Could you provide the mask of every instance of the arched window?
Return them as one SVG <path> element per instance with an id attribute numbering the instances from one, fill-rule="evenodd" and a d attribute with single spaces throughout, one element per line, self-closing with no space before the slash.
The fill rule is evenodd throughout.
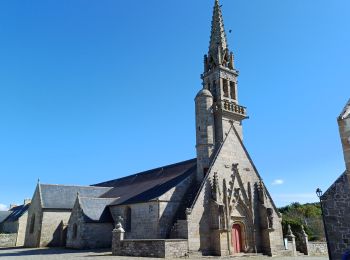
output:
<path id="1" fill-rule="evenodd" d="M 35 225 L 35 215 L 36 214 L 32 215 L 30 223 L 30 229 L 29 230 L 31 235 L 34 231 Z"/>
<path id="2" fill-rule="evenodd" d="M 230 94 L 231 98 L 236 100 L 236 86 L 235 82 L 232 82 L 231 80 L 230 85 Z"/>
<path id="3" fill-rule="evenodd" d="M 77 238 L 78 228 L 77 224 L 75 222 L 73 225 L 73 239 L 76 239 Z"/>
<path id="4" fill-rule="evenodd" d="M 129 207 L 127 207 L 125 211 L 125 231 L 130 232 L 131 230 L 131 208 Z"/>
<path id="5" fill-rule="evenodd" d="M 226 79 L 223 79 L 223 96 L 225 97 L 229 97 L 228 82 Z"/>
<path id="6" fill-rule="evenodd" d="M 215 79 L 212 83 L 212 94 L 214 98 L 215 101 L 216 99 L 217 91 L 216 86 L 216 82 Z"/>

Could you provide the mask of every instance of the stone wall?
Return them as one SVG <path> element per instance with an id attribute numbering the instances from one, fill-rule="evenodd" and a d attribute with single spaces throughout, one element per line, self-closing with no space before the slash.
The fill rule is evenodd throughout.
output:
<path id="1" fill-rule="evenodd" d="M 122 240 L 118 247 L 113 246 L 112 255 L 124 256 L 145 257 L 171 258 L 172 257 L 183 257 L 188 253 L 187 246 L 187 240 L 163 240 L 160 239 L 156 240 Z"/>
<path id="2" fill-rule="evenodd" d="M 61 223 L 68 223 L 71 212 L 70 210 L 64 211 L 66 210 L 44 210 L 42 223 L 41 230 L 40 243 L 40 247 L 48 247 L 46 246 L 54 247 L 58 247 L 65 246 L 65 238 L 61 236 L 63 231 L 62 228 Z"/>
<path id="3" fill-rule="evenodd" d="M 309 242 L 308 247 L 309 251 L 309 255 L 317 256 L 318 255 L 328 255 L 327 244 L 326 242 Z"/>
<path id="4" fill-rule="evenodd" d="M 131 209 L 131 230 L 126 230 L 125 237 L 129 239 L 159 239 L 159 203 L 155 201 L 154 202 L 140 203 L 128 205 L 115 206 L 111 206 L 110 209 L 112 215 L 115 222 L 117 222 L 118 215 L 124 219 L 123 227 L 127 227 L 126 226 L 125 222 L 127 218 L 126 214 L 127 208 Z"/>
<path id="5" fill-rule="evenodd" d="M 325 193 L 322 197 L 323 209 L 324 216 L 328 238 L 328 242 L 330 247 L 331 255 L 331 259 L 341 259 L 341 257 L 350 247 L 350 179 L 349 175 L 345 171 L 336 181 Z"/>
<path id="6" fill-rule="evenodd" d="M 28 212 L 27 212 L 21 216 L 18 220 L 18 224 L 17 239 L 16 246 L 24 246 L 26 230 L 28 217 Z"/>
<path id="7" fill-rule="evenodd" d="M 16 246 L 17 234 L 15 233 L 11 233 L 13 234 L 0 234 L 0 247 L 14 247 Z"/>
<path id="8" fill-rule="evenodd" d="M 193 183 L 195 176 L 189 176 L 175 187 L 171 189 L 159 198 L 159 223 L 158 238 L 164 239 L 169 238 L 170 232 L 173 227 L 174 227 L 176 220 L 175 218 L 181 204 L 181 203 L 185 203 L 184 200 L 184 196 L 189 188 Z M 175 237 L 178 238 L 184 238 L 183 236 L 181 237 Z"/>
<path id="9" fill-rule="evenodd" d="M 39 190 L 38 186 L 37 186 L 33 196 L 31 204 L 28 209 L 28 219 L 26 228 L 25 233 L 25 237 L 24 246 L 27 247 L 39 247 L 41 230 L 42 216 L 42 210 L 40 196 Z"/>
<path id="10" fill-rule="evenodd" d="M 67 234 L 67 241 L 66 246 L 69 248 L 83 249 L 106 248 L 111 248 L 112 238 L 113 223 L 86 223 L 83 214 L 78 202 L 78 204 L 76 203 L 73 209 L 68 223 Z"/>

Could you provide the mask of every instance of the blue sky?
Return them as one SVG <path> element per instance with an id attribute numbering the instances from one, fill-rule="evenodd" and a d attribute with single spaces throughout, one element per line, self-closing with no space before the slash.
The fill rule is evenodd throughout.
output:
<path id="1" fill-rule="evenodd" d="M 94 1 L 86 0 L 24 1 L 14 0 L 0 2 L 0 204 L 21 203 L 24 198 L 32 196 L 38 178 L 44 183 L 88 185 L 195 157 L 194 96 L 201 87 L 200 75 L 203 69 L 203 56 L 208 49 L 213 0 L 146 1 L 142 0 L 117 1 L 113 0 Z M 221 0 L 226 30 L 233 30 L 228 36 L 230 48 L 235 52 L 236 66 L 240 71 L 239 84 L 239 98 L 242 105 L 247 106 L 250 119 L 244 122 L 245 143 L 277 205 L 282 206 L 293 201 L 316 201 L 314 191 L 319 186 L 324 190 L 343 172 L 344 166 L 336 119 L 349 97 L 350 39 L 350 2 L 346 0 L 268 0 Z"/>

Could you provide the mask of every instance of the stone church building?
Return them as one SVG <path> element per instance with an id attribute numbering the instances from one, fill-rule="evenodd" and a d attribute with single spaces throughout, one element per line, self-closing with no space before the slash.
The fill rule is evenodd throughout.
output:
<path id="1" fill-rule="evenodd" d="M 107 181 L 87 187 L 52 185 L 38 185 L 29 210 L 26 245 L 34 247 L 52 245 L 65 243 L 67 247 L 78 248 L 112 247 L 114 255 L 155 256 L 182 256 L 189 253 L 194 254 L 227 256 L 242 253 L 261 253 L 269 255 L 277 255 L 284 249 L 281 217 L 254 164 L 243 142 L 243 120 L 247 119 L 247 109 L 238 102 L 238 71 L 235 67 L 234 56 L 228 46 L 221 8 L 218 0 L 215 0 L 212 21 L 209 50 L 204 57 L 203 87 L 195 97 L 196 133 L 196 158 L 114 180 Z"/>
<path id="2" fill-rule="evenodd" d="M 325 229 L 328 237 L 327 240 L 330 253 L 330 259 L 342 259 L 342 256 L 345 252 L 350 250 L 350 99 L 338 118 L 338 122 L 340 137 L 342 145 L 346 168 L 344 172 L 330 187 L 321 198 L 323 204 L 325 225 Z"/>

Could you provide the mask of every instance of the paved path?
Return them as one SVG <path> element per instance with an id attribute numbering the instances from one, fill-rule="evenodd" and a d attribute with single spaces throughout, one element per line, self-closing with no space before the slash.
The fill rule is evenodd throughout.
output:
<path id="1" fill-rule="evenodd" d="M 7 259 L 13 260 L 17 259 L 30 260 L 71 260 L 116 260 L 136 260 L 140 259 L 147 260 L 152 260 L 152 258 L 144 258 L 122 257 L 112 256 L 110 251 L 103 251 L 99 250 L 91 251 L 72 250 L 64 249 L 37 249 L 19 248 L 1 249 L 0 247 L 0 260 Z M 268 260 L 297 260 L 301 259 L 308 260 L 327 260 L 327 257 L 275 257 L 271 258 L 263 256 L 259 257 L 252 257 L 249 259 L 256 260 L 261 260 L 259 259 Z M 250 258 L 246 257 L 233 257 L 230 259 L 237 260 L 246 260 Z M 213 259 L 216 257 L 204 257 L 202 258 L 194 258 L 197 259 Z"/>

